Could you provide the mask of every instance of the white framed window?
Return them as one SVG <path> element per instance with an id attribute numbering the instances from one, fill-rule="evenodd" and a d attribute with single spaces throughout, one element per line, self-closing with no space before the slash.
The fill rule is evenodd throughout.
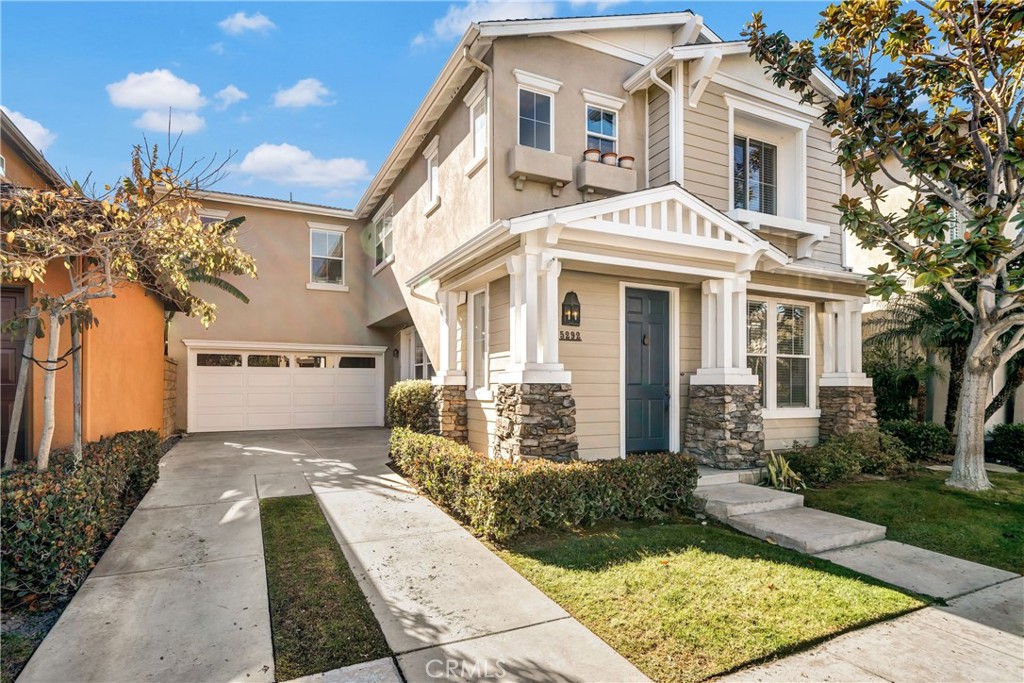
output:
<path id="1" fill-rule="evenodd" d="M 307 289 L 326 289 L 340 291 L 348 291 L 345 281 L 345 227 L 309 222 L 310 232 L 310 271 Z"/>
<path id="2" fill-rule="evenodd" d="M 0 154 L 0 175 L 6 176 L 6 161 L 2 154 L 1 156 Z"/>
<path id="3" fill-rule="evenodd" d="M 785 411 L 814 408 L 814 345 L 813 304 L 772 299 L 757 299 L 750 297 L 747 303 L 747 365 L 759 379 L 761 388 L 761 402 L 765 411 Z"/>
<path id="4" fill-rule="evenodd" d="M 611 152 L 617 152 L 617 143 L 618 139 L 617 130 L 618 116 L 616 112 L 591 105 L 587 105 L 586 110 L 587 121 L 586 125 L 587 137 L 586 144 L 588 149 L 599 149 L 602 153 Z"/>
<path id="5" fill-rule="evenodd" d="M 776 145 L 738 135 L 733 138 L 733 188 L 734 208 L 774 215 L 778 214 L 777 189 L 777 161 L 778 151 Z"/>
<path id="6" fill-rule="evenodd" d="M 467 175 L 471 175 L 484 164 L 487 158 L 488 138 L 488 102 L 486 84 L 488 80 L 484 77 L 480 77 L 463 100 L 469 109 L 470 127 L 470 140 L 472 157 L 466 168 Z"/>
<path id="7" fill-rule="evenodd" d="M 205 226 L 221 223 L 228 218 L 230 212 L 225 210 L 218 210 L 205 208 L 201 208 L 196 212 L 202 224 Z"/>
<path id="8" fill-rule="evenodd" d="M 400 376 L 402 380 L 413 379 L 432 379 L 435 375 L 435 371 L 423 345 L 422 339 L 416 329 L 411 327 L 402 330 L 401 335 L 400 357 L 401 361 Z"/>
<path id="9" fill-rule="evenodd" d="M 560 81 L 515 69 L 513 73 L 519 85 L 518 98 L 518 144 L 550 152 L 554 150 L 554 96 L 562 86 Z"/>
<path id="10" fill-rule="evenodd" d="M 438 150 L 439 142 L 439 136 L 435 135 L 423 152 L 426 163 L 427 214 L 432 213 L 439 205 L 441 200 L 439 184 L 439 154 Z"/>
<path id="11" fill-rule="evenodd" d="M 377 268 L 393 261 L 394 252 L 393 247 L 393 201 L 389 198 L 385 204 L 372 221 L 372 232 L 374 247 L 374 263 Z"/>
<path id="12" fill-rule="evenodd" d="M 469 336 L 468 371 L 467 376 L 469 389 L 487 390 L 489 386 L 488 377 L 488 296 L 486 288 L 470 294 L 468 298 L 468 324 Z"/>

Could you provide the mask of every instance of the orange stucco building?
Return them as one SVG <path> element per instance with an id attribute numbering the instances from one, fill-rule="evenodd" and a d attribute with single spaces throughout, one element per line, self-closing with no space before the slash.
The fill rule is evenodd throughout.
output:
<path id="1" fill-rule="evenodd" d="M 83 439 L 87 442 L 122 431 L 142 429 L 162 430 L 164 421 L 164 302 L 138 285 L 130 284 L 119 288 L 115 298 L 94 300 L 92 306 L 98 324 L 83 334 L 82 393 Z M 4 182 L 38 189 L 60 186 L 60 176 L 3 112 L 0 121 L 0 155 Z M 50 263 L 44 283 L 2 282 L 3 320 L 25 307 L 41 292 L 58 293 L 70 287 L 67 273 L 61 262 Z M 34 453 L 42 427 L 44 370 L 31 364 L 29 390 L 22 416 L 19 455 Z M 56 372 L 54 448 L 70 445 L 73 438 L 73 382 L 71 363 Z M 20 362 L 23 341 L 5 336 L 2 348 L 2 437 L 6 448 L 10 415 Z M 71 348 L 70 330 L 66 324 L 60 334 L 59 354 L 63 354 Z M 46 359 L 47 338 L 35 340 L 33 354 L 36 359 Z"/>

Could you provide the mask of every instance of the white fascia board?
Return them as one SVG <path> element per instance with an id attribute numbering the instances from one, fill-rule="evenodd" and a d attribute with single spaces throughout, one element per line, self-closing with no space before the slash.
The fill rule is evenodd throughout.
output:
<path id="1" fill-rule="evenodd" d="M 780 272 L 785 272 L 822 278 L 830 280 L 837 280 L 857 284 L 867 284 L 869 280 L 869 276 L 850 272 L 830 270 L 803 264 L 792 262 L 780 268 Z"/>
<path id="2" fill-rule="evenodd" d="M 190 350 L 223 350 L 256 351 L 305 352 L 346 353 L 370 355 L 383 355 L 388 349 L 383 346 L 312 344 L 250 341 L 217 340 L 195 339 L 183 339 L 182 343 Z"/>
<path id="3" fill-rule="evenodd" d="M 509 225 L 508 221 L 499 220 L 494 222 L 486 229 L 476 235 L 410 278 L 406 280 L 406 286 L 413 288 L 420 286 L 428 281 L 441 278 L 466 266 L 474 257 L 498 244 L 505 238 L 509 236 Z"/>
<path id="4" fill-rule="evenodd" d="M 621 15 L 569 18 L 549 18 L 539 19 L 483 22 L 479 24 L 479 34 L 484 37 L 504 37 L 508 36 L 552 34 L 586 31 L 657 27 L 666 27 L 685 24 L 695 15 L 689 11 L 664 13 Z"/>
<path id="5" fill-rule="evenodd" d="M 324 207 L 268 198 L 251 197 L 210 191 L 196 192 L 196 198 L 201 201 L 207 200 L 225 204 L 275 209 L 299 213 L 333 217 L 356 220 L 357 216 L 353 211 L 346 209 Z M 203 208 L 203 212 L 212 214 L 213 210 Z"/>

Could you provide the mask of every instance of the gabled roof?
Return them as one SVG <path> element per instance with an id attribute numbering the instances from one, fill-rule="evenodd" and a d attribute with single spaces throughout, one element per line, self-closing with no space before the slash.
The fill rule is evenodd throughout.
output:
<path id="1" fill-rule="evenodd" d="M 215 191 L 202 191 L 197 193 L 197 198 L 228 204 L 269 208 L 323 216 L 328 216 L 353 220 L 357 217 L 352 210 L 333 206 L 252 195 Z"/>
<path id="2" fill-rule="evenodd" d="M 47 182 L 56 188 L 65 187 L 65 182 L 60 175 L 9 117 L 6 112 L 0 110 L 0 134 L 8 145 L 24 159 L 27 164 Z"/>

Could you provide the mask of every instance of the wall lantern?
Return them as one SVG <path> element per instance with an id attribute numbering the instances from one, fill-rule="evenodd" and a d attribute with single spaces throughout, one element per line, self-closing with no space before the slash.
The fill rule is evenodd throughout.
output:
<path id="1" fill-rule="evenodd" d="M 579 327 L 581 322 L 581 307 L 579 299 L 576 293 L 571 291 L 566 294 L 562 304 L 562 312 L 561 317 L 562 325 L 567 326 Z"/>

